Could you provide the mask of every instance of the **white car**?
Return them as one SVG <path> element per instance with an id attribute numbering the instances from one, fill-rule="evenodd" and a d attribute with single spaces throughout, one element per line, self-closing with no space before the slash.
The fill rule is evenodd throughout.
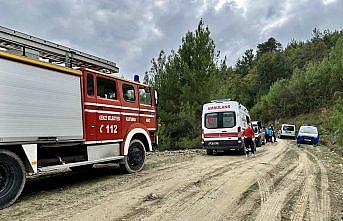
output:
<path id="1" fill-rule="evenodd" d="M 290 138 L 295 139 L 296 137 L 295 129 L 295 125 L 287 124 L 282 124 L 280 132 L 280 136 L 281 140 L 283 138 Z"/>

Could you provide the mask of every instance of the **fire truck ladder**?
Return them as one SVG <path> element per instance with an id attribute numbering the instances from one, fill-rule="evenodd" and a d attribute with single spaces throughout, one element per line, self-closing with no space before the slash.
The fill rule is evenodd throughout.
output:
<path id="1" fill-rule="evenodd" d="M 0 26 L 0 51 L 6 51 L 6 52 L 24 56 L 59 65 L 63 65 L 70 68 L 76 68 L 83 67 L 88 68 L 109 74 L 118 73 L 119 69 L 116 65 L 116 63 L 73 49 L 48 41 L 35 37 L 13 30 Z"/>

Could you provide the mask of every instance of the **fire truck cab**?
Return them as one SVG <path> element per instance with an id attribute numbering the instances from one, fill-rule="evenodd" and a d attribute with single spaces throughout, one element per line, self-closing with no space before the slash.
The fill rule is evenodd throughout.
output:
<path id="1" fill-rule="evenodd" d="M 84 136 L 85 144 L 90 155 L 94 152 L 93 160 L 98 160 L 99 148 L 103 149 L 103 153 L 109 153 L 99 158 L 123 156 L 124 158 L 121 164 L 126 171 L 130 173 L 139 171 L 144 167 L 145 151 L 152 151 L 153 147 L 156 143 L 157 132 L 156 127 L 156 99 L 154 91 L 148 86 L 140 83 L 116 77 L 89 69 L 81 69 L 82 72 L 83 92 L 84 130 Z"/>
<path id="2" fill-rule="evenodd" d="M 207 149 L 207 154 L 212 155 L 214 151 L 220 151 L 237 150 L 244 154 L 244 141 L 242 135 L 242 131 L 247 128 L 250 121 L 250 116 L 247 109 L 243 105 L 236 101 L 233 101 L 229 99 L 222 99 L 220 100 L 214 100 L 209 103 L 203 105 L 202 118 L 202 140 L 203 148 Z"/>
<path id="3" fill-rule="evenodd" d="M 115 76 L 119 69 L 115 63 L 60 45 L 5 28 L 0 27 L 0 209 L 7 207 L 16 201 L 24 188 L 26 176 L 49 171 L 68 168 L 75 170 L 91 168 L 94 164 L 112 162 L 119 163 L 121 168 L 126 172 L 131 173 L 137 172 L 143 169 L 147 151 L 152 151 L 157 142 L 157 93 L 147 85 Z"/>

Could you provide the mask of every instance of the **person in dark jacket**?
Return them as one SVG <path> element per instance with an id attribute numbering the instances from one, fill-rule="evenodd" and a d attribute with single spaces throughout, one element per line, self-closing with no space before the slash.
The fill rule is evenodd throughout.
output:
<path id="1" fill-rule="evenodd" d="M 275 131 L 273 125 L 270 126 L 270 127 L 272 131 L 272 134 L 274 135 L 272 135 L 274 139 L 274 142 L 277 142 L 276 137 Z"/>

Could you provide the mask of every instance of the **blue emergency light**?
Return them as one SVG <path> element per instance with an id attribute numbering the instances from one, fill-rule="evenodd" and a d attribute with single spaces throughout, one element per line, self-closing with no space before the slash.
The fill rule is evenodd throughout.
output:
<path id="1" fill-rule="evenodd" d="M 139 75 L 134 75 L 134 81 L 139 83 L 140 82 L 139 79 Z"/>

